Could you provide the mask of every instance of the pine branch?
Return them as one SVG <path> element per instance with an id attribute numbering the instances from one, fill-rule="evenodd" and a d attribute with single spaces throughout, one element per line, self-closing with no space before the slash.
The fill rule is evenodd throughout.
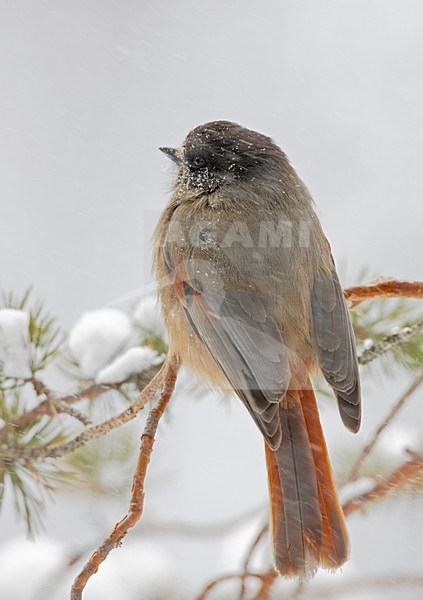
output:
<path id="1" fill-rule="evenodd" d="M 133 404 L 120 414 L 97 425 L 88 428 L 78 436 L 71 440 L 63 444 L 50 447 L 26 448 L 6 448 L 0 449 L 0 457 L 4 460 L 38 459 L 55 458 L 61 457 L 78 449 L 85 445 L 91 440 L 106 434 L 128 422 L 134 418 L 154 396 L 161 384 L 163 379 L 163 366 L 151 381 L 141 392 Z"/>
<path id="2" fill-rule="evenodd" d="M 370 347 L 366 348 L 359 354 L 358 359 L 359 364 L 365 365 L 389 351 L 409 341 L 415 334 L 423 332 L 423 319 L 411 326 L 403 328 L 397 332 L 386 336 L 381 340 L 373 343 Z"/>
<path id="3" fill-rule="evenodd" d="M 163 384 L 164 372 L 162 368 L 127 410 L 95 426 L 89 426 L 80 435 L 62 444 L 51 440 L 40 447 L 24 445 L 0 449 L 0 457 L 5 464 L 30 465 L 33 460 L 61 457 L 133 419 Z M 31 381 L 38 396 L 46 396 L 37 406 L 19 415 L 16 409 L 10 413 L 10 420 L 0 431 L 0 436 L 4 437 L 12 431 L 29 427 L 45 415 L 53 417 L 60 413 L 66 413 L 87 425 L 87 418 L 71 405 L 84 398 L 95 398 L 109 390 L 115 389 L 119 391 L 122 383 L 108 386 L 94 384 L 76 394 L 59 398 L 34 376 Z M 356 286 L 343 291 L 350 307 L 354 306 L 363 301 L 378 297 L 423 298 L 423 282 L 410 282 L 387 280 L 365 286 Z M 394 486 L 406 487 L 409 477 L 419 479 L 421 472 L 421 457 L 415 457 L 391 474 L 392 479 L 378 479 L 373 490 L 347 503 L 348 514 L 392 492 Z M 57 334 L 53 321 L 42 314 L 40 307 L 31 317 L 31 341 L 37 350 L 32 363 L 33 372 L 47 363 L 58 349 L 56 341 Z M 137 472 L 134 479 L 133 498 L 137 505 L 131 505 L 128 515 L 117 527 L 97 552 L 103 553 L 100 561 L 95 552 L 81 576 L 86 577 L 89 570 L 97 567 L 114 546 L 114 535 L 122 531 L 119 527 L 129 529 L 139 517 L 142 509 L 143 487 L 148 460 L 142 458 L 141 453 Z M 369 348 L 365 348 L 360 356 L 360 364 L 366 364 L 390 350 L 408 342 L 411 336 L 423 332 L 423 319 L 411 326 L 379 339 L 380 328 L 374 344 Z M 243 572 L 240 576 L 242 581 L 241 598 L 245 593 L 245 582 L 248 577 L 259 577 L 261 584 L 258 598 L 267 598 L 271 591 L 276 576 L 273 569 L 263 574 L 250 573 L 250 565 L 253 554 L 265 534 L 267 527 L 262 527 L 245 559 Z M 361 461 L 371 452 L 381 434 L 395 416 L 407 399 L 422 382 L 419 376 L 409 391 L 398 402 L 377 430 L 361 455 Z M 146 432 L 142 444 L 149 457 L 154 439 Z M 80 598 L 87 579 L 82 587 L 75 587 L 72 598 Z M 359 461 L 353 467 L 353 478 L 358 477 Z M 19 392 L 25 380 L 15 385 Z M 4 414 L 8 415 L 6 402 Z"/>
<path id="4" fill-rule="evenodd" d="M 85 425 L 91 424 L 84 415 L 69 405 L 76 403 L 84 399 L 93 400 L 105 393 L 111 391 L 119 391 L 124 385 L 133 381 L 133 377 L 118 384 L 99 384 L 93 383 L 83 390 L 63 397 L 57 397 L 57 394 L 48 388 L 48 386 L 35 377 L 25 381 L 32 384 L 38 396 L 46 396 L 46 399 L 41 401 L 38 405 L 33 408 L 14 418 L 0 429 L 0 437 L 6 435 L 10 429 L 21 429 L 30 426 L 38 419 L 44 416 L 55 416 L 61 413 L 66 413 L 78 419 Z M 160 364 L 145 373 L 148 378 L 153 378 L 163 364 Z"/>
<path id="5" fill-rule="evenodd" d="M 38 396 L 46 396 L 45 400 L 41 401 L 38 405 L 22 414 L 17 416 L 0 429 L 0 436 L 5 436 L 10 429 L 20 429 L 29 426 L 43 416 L 54 416 L 59 413 L 66 412 L 71 408 L 70 405 L 84 399 L 93 399 L 105 392 L 111 389 L 116 389 L 115 386 L 109 386 L 94 384 L 90 386 L 86 389 L 76 394 L 67 395 L 61 398 L 57 398 L 55 394 L 42 382 L 38 379 L 34 377 L 26 381 L 32 384 Z"/>

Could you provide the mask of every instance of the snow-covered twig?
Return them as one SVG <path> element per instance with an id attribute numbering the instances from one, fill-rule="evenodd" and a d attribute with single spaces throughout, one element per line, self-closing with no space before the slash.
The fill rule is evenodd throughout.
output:
<path id="1" fill-rule="evenodd" d="M 81 600 L 83 591 L 90 577 L 97 572 L 99 567 L 113 549 L 117 547 L 126 534 L 137 522 L 142 514 L 144 498 L 144 484 L 148 466 L 154 443 L 158 424 L 173 393 L 176 381 L 179 365 L 173 360 L 166 363 L 162 377 L 163 387 L 160 397 L 149 413 L 141 439 L 141 445 L 136 470 L 134 476 L 129 510 L 126 516 L 116 525 L 111 533 L 101 545 L 94 552 L 87 563 L 76 578 L 73 584 L 70 596 L 71 600 Z"/>
<path id="2" fill-rule="evenodd" d="M 382 340 L 373 343 L 362 351 L 358 358 L 359 363 L 363 365 L 367 364 L 376 358 L 398 346 L 409 341 L 412 336 L 423 331 L 423 320 L 420 320 L 411 326 L 403 328 L 396 332 L 386 336 Z"/>

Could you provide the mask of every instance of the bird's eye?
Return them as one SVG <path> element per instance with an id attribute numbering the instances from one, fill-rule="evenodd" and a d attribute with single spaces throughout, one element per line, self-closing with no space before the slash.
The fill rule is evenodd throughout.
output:
<path id="1" fill-rule="evenodd" d="M 204 166 L 205 164 L 205 160 L 202 156 L 198 155 L 199 156 L 195 156 L 192 161 L 192 166 L 196 168 L 200 168 Z"/>

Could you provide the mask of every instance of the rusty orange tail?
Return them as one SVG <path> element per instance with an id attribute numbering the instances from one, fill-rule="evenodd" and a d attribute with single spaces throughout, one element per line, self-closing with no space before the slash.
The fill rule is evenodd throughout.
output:
<path id="1" fill-rule="evenodd" d="M 339 502 L 313 390 L 309 380 L 307 390 L 291 390 L 287 393 L 294 399 L 288 403 L 288 407 L 280 406 L 280 413 L 282 432 L 282 443 L 277 450 L 273 451 L 265 444 L 271 510 L 271 529 L 274 551 L 275 568 L 281 575 L 289 577 L 297 576 L 302 577 L 313 574 L 319 566 L 329 569 L 336 569 L 348 559 L 349 545 L 342 509 Z"/>

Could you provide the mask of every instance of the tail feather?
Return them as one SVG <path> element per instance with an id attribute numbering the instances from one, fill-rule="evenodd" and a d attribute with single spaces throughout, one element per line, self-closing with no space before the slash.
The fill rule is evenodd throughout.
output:
<path id="1" fill-rule="evenodd" d="M 291 517 L 286 519 L 287 539 L 290 550 L 290 560 L 292 568 L 296 571 L 305 571 L 307 563 L 307 547 L 310 543 L 318 549 L 321 543 L 322 527 L 321 515 L 318 504 L 312 500 L 317 497 L 318 491 L 312 452 L 308 439 L 300 404 L 296 404 L 289 408 L 282 408 L 280 412 L 282 433 L 282 442 L 277 462 L 284 501 L 285 511 Z"/>
<path id="2" fill-rule="evenodd" d="M 275 568 L 284 576 L 305 576 L 313 574 L 319 566 L 334 569 L 343 564 L 348 557 L 348 540 L 342 510 L 339 503 L 313 391 L 310 384 L 308 389 L 289 392 L 296 400 L 287 407 L 279 407 L 282 433 L 282 443 L 276 451 L 271 450 L 266 443 L 265 447 L 271 504 L 271 528 L 274 547 Z"/>
<path id="3" fill-rule="evenodd" d="M 339 501 L 331 467 L 326 444 L 321 424 L 316 401 L 310 382 L 309 389 L 303 391 L 302 408 L 313 454 L 318 482 L 319 494 L 319 505 L 322 511 L 323 523 L 323 534 L 321 558 L 321 566 L 328 568 L 337 568 L 347 560 L 349 555 L 349 542 L 342 508 Z"/>

